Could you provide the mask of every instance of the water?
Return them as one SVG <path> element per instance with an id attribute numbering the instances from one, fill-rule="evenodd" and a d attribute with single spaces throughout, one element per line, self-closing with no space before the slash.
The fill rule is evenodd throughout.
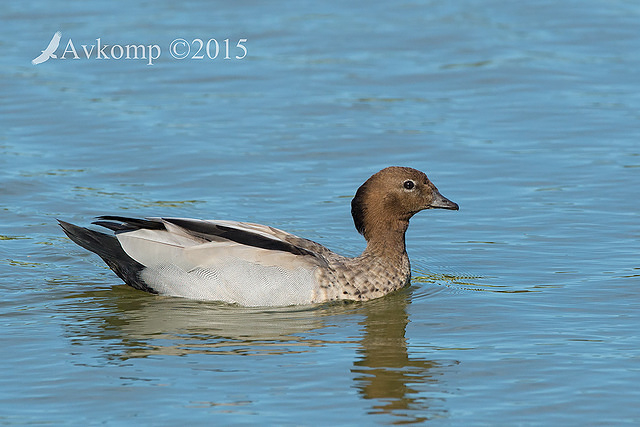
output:
<path id="1" fill-rule="evenodd" d="M 0 166 L 0 222 L 1 330 L 0 421 L 4 424 L 107 425 L 246 424 L 305 425 L 423 423 L 438 425 L 631 425 L 640 422 L 639 213 L 640 147 L 638 143 L 640 7 L 633 1 L 465 2 L 330 2 L 152 3 L 110 2 L 106 4 L 29 1 L 3 4 L 0 16 Z M 260 310 L 152 296 L 125 287 L 95 256 L 72 244 L 56 225 L 55 218 L 86 225 L 97 214 L 158 215 L 245 220 L 277 226 L 353 256 L 364 248 L 349 215 L 349 200 L 366 177 L 387 165 L 407 165 L 426 171 L 444 195 L 460 204 L 460 212 L 428 211 L 414 217 L 406 239 L 415 274 L 411 288 L 369 303 Z M 30 63 L 58 31 L 62 31 L 60 54 L 70 37 L 78 50 L 95 43 L 159 45 L 163 54 L 150 66 L 141 60 L 53 59 L 36 66 Z M 238 42 L 246 37 L 247 56 L 242 59 L 172 59 L 168 46 L 176 38 Z"/>

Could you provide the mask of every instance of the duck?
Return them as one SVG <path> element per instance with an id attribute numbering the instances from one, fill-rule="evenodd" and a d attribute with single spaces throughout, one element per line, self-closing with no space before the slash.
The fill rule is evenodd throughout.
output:
<path id="1" fill-rule="evenodd" d="M 306 305 L 340 301 L 365 301 L 378 298 L 410 285 L 411 276 L 410 261 L 406 250 L 405 235 L 411 217 L 422 210 L 433 209 L 459 210 L 459 205 L 444 197 L 423 172 L 409 167 L 390 166 L 374 174 L 359 187 L 351 202 L 351 212 L 355 227 L 368 243 L 361 255 L 354 257 L 343 256 L 316 242 L 267 225 L 227 220 L 209 220 L 167 217 L 134 218 L 106 215 L 97 217 L 93 224 L 104 228 L 99 231 L 58 220 L 65 234 L 78 245 L 98 255 L 116 275 L 131 287 L 154 294 L 200 300 L 215 301 L 249 307 Z"/>

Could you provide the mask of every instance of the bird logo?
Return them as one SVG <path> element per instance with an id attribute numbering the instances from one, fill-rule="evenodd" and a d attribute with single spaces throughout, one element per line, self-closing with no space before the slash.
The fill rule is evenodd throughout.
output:
<path id="1" fill-rule="evenodd" d="M 53 36 L 47 47 L 43 50 L 41 54 L 32 60 L 32 64 L 37 65 L 46 61 L 51 58 L 57 58 L 56 54 L 54 53 L 57 49 L 59 45 L 61 39 L 62 33 L 58 30 Z"/>

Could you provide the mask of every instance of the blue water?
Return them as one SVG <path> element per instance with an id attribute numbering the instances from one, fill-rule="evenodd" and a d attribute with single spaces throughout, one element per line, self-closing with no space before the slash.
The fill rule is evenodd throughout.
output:
<path id="1" fill-rule="evenodd" d="M 0 9 L 0 325 L 0 424 L 106 425 L 244 425 L 361 425 L 405 423 L 444 425 L 631 425 L 640 424 L 640 200 L 640 115 L 640 5 L 632 1 L 505 2 L 464 0 L 457 2 L 151 2 L 5 2 Z M 95 215 L 179 216 L 250 221 L 275 226 L 322 243 L 339 252 L 355 256 L 365 247 L 350 218 L 350 200 L 358 186 L 375 171 L 393 164 L 423 169 L 446 197 L 460 204 L 461 211 L 425 211 L 413 218 L 406 238 L 415 276 L 411 288 L 368 303 L 261 310 L 160 297 L 129 289 L 95 256 L 72 244 L 56 225 L 56 218 L 87 225 Z M 62 56 L 70 38 L 78 52 L 99 42 L 103 44 L 159 46 L 162 55 L 149 66 L 147 60 Z M 194 50 L 214 37 L 222 49 L 217 59 L 172 58 L 170 43 L 182 37 Z M 63 32 L 56 59 L 32 65 L 57 30 Z"/>

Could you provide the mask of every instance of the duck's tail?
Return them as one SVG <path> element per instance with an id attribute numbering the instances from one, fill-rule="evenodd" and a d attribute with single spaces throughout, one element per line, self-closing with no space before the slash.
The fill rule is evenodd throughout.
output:
<path id="1" fill-rule="evenodd" d="M 110 268 L 127 284 L 137 289 L 153 293 L 157 293 L 154 289 L 150 288 L 140 277 L 140 273 L 145 267 L 141 264 L 132 258 L 124 251 L 116 237 L 72 224 L 64 221 L 58 220 L 59 224 L 65 233 L 73 242 L 86 249 L 99 255 Z"/>

